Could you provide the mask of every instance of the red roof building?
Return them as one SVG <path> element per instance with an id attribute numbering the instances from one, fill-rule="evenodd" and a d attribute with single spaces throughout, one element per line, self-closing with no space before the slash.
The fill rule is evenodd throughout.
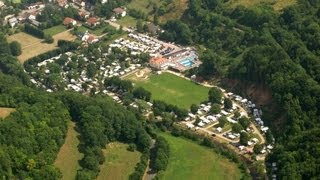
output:
<path id="1" fill-rule="evenodd" d="M 75 22 L 77 21 L 69 17 L 66 17 L 63 22 L 64 25 L 67 26 L 71 24 L 74 25 L 76 25 L 77 22 Z"/>
<path id="2" fill-rule="evenodd" d="M 95 17 L 90 17 L 87 21 L 86 23 L 91 26 L 97 26 L 95 25 L 99 24 L 99 22 L 97 18 Z"/>
<path id="3" fill-rule="evenodd" d="M 169 60 L 167 58 L 159 57 L 155 57 L 149 60 L 151 61 L 149 62 L 150 66 L 160 70 L 165 69 L 167 68 L 169 64 L 168 65 Z"/>
<path id="4" fill-rule="evenodd" d="M 121 15 L 122 17 L 126 16 L 126 12 L 125 9 L 119 7 L 114 9 L 113 8 L 113 12 L 117 15 Z"/>

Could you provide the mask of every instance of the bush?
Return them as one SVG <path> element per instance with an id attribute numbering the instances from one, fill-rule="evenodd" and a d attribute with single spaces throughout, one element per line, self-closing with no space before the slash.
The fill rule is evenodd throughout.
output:
<path id="1" fill-rule="evenodd" d="M 19 42 L 15 41 L 14 41 L 9 44 L 11 52 L 11 53 L 13 56 L 17 56 L 21 55 L 22 51 L 21 48 L 21 44 Z"/>
<path id="2" fill-rule="evenodd" d="M 52 36 L 48 35 L 44 35 L 46 36 L 43 38 L 45 38 L 45 42 L 49 44 L 52 44 L 54 42 L 54 38 L 53 40 Z"/>

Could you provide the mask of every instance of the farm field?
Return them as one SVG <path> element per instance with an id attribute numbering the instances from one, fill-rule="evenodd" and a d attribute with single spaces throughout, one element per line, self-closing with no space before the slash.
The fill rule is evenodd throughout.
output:
<path id="1" fill-rule="evenodd" d="M 159 133 L 158 135 L 162 136 L 168 141 L 170 149 L 170 153 L 169 162 L 166 170 L 159 175 L 159 179 L 162 180 L 181 179 L 190 180 L 207 179 L 218 180 L 222 179 L 226 180 L 241 179 L 241 174 L 240 170 L 237 165 L 231 162 L 227 159 L 217 154 L 210 149 L 199 145 L 189 140 L 183 138 L 175 137 L 167 133 Z"/>
<path id="2" fill-rule="evenodd" d="M 19 57 L 18 55 L 18 60 L 22 63 L 30 58 L 46 52 L 57 48 L 57 41 L 60 40 L 70 40 L 70 41 L 75 39 L 77 38 L 68 31 L 64 31 L 53 36 L 54 41 L 55 42 L 51 44 L 43 43 L 43 39 L 40 39 L 30 35 L 23 32 L 18 33 L 11 36 L 7 38 L 9 42 L 16 41 L 18 41 L 21 45 L 22 49 L 22 53 Z"/>
<path id="3" fill-rule="evenodd" d="M 56 25 L 58 26 L 54 26 L 50 28 L 44 30 L 44 33 L 51 36 L 55 35 L 64 31 L 66 31 L 66 29 L 64 25 Z"/>
<path id="4" fill-rule="evenodd" d="M 3 118 L 5 118 L 10 115 L 10 113 L 14 112 L 16 110 L 13 108 L 6 108 L 0 107 L 0 120 Z"/>
<path id="5" fill-rule="evenodd" d="M 164 73 L 160 75 L 152 74 L 148 74 L 150 75 L 142 77 L 138 77 L 134 73 L 126 78 L 132 80 L 135 84 L 135 86 L 140 86 L 144 88 L 152 93 L 152 99 L 161 100 L 171 104 L 176 105 L 182 108 L 189 109 L 192 104 L 198 104 L 205 100 L 207 100 L 209 88 L 199 85 L 187 80 L 169 73 Z"/>
<path id="6" fill-rule="evenodd" d="M 134 169 L 136 165 L 140 160 L 140 155 L 141 155 L 138 151 L 132 152 L 128 151 L 127 149 L 128 145 L 123 143 L 115 142 L 107 145 L 106 149 L 103 150 L 104 155 L 106 159 L 105 160 L 104 164 L 100 166 L 100 171 L 99 175 L 97 179 L 100 180 L 124 180 L 128 179 L 129 175 L 134 172 Z"/>
<path id="7" fill-rule="evenodd" d="M 77 171 L 80 167 L 79 163 L 78 162 L 83 156 L 83 154 L 78 151 L 79 140 L 77 136 L 80 134 L 75 130 L 75 124 L 74 122 L 70 122 L 68 129 L 68 130 L 64 145 L 61 147 L 56 160 L 55 159 L 54 165 L 58 168 L 59 168 L 63 175 L 62 180 L 64 180 L 75 179 Z"/>
<path id="8" fill-rule="evenodd" d="M 230 2 L 229 0 L 227 4 L 231 6 L 231 7 L 235 7 L 239 5 L 242 5 L 246 7 L 255 6 L 255 5 L 264 4 L 262 3 L 273 5 L 271 6 L 275 9 L 273 10 L 279 11 L 288 6 L 295 4 L 297 0 L 231 0 Z"/>

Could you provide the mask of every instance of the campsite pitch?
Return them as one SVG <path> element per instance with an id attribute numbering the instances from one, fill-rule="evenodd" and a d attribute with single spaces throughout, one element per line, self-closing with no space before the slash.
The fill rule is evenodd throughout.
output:
<path id="1" fill-rule="evenodd" d="M 135 73 L 125 78 L 132 80 L 136 86 L 140 86 L 144 88 L 152 93 L 152 99 L 161 100 L 166 102 L 170 104 L 176 105 L 182 108 L 189 109 L 192 104 L 199 104 L 203 101 L 207 100 L 209 88 L 199 85 L 187 80 L 172 74 L 168 73 L 164 73 L 160 75 L 152 74 L 141 76 L 137 76 Z"/>
<path id="2" fill-rule="evenodd" d="M 231 162 L 227 159 L 220 155 L 216 154 L 213 150 L 203 146 L 201 146 L 189 140 L 182 138 L 173 136 L 167 133 L 159 133 L 159 135 L 163 137 L 168 141 L 170 149 L 170 153 L 169 162 L 166 170 L 159 175 L 159 180 L 170 180 L 174 179 L 195 180 L 203 179 L 222 180 L 220 179 L 228 180 L 239 179 L 241 178 L 241 174 L 240 170 L 237 166 L 237 164 Z"/>

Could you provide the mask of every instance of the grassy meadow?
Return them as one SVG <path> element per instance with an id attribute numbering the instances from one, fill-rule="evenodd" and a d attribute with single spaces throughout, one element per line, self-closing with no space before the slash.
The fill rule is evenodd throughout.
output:
<path id="1" fill-rule="evenodd" d="M 160 133 L 157 134 L 165 138 L 169 142 L 170 152 L 169 163 L 166 170 L 159 175 L 159 180 L 170 180 L 174 179 L 195 180 L 203 179 L 218 180 L 236 180 L 241 178 L 241 172 L 235 163 L 230 162 L 229 160 L 222 156 L 217 154 L 212 150 L 206 147 L 198 145 L 190 140 L 178 137 L 175 137 L 167 133 Z"/>
<path id="2" fill-rule="evenodd" d="M 80 169 L 80 166 L 78 162 L 83 156 L 83 154 L 78 151 L 79 140 L 77 136 L 80 134 L 75 130 L 75 124 L 74 122 L 70 122 L 68 129 L 68 130 L 64 145 L 61 147 L 56 160 L 55 159 L 54 165 L 58 168 L 59 168 L 63 175 L 62 180 L 66 180 L 75 179 L 77 172 L 78 169 Z"/>
<path id="3" fill-rule="evenodd" d="M 126 144 L 121 143 L 117 142 L 112 142 L 114 143 L 109 143 L 106 148 L 103 151 L 105 158 L 106 158 L 104 164 L 100 166 L 100 172 L 98 177 L 97 180 L 124 180 L 128 179 L 130 174 L 134 172 L 134 169 L 136 165 L 140 160 L 140 155 L 141 155 L 138 151 L 132 152 L 127 150 L 128 145 Z"/>
<path id="4" fill-rule="evenodd" d="M 58 40 L 67 40 L 72 41 L 76 39 L 76 36 L 72 35 L 69 31 L 64 31 L 57 34 L 53 35 L 54 43 L 50 44 L 45 43 L 43 42 L 44 40 L 35 37 L 26 33 L 22 32 L 10 36 L 6 39 L 10 42 L 15 41 L 20 42 L 22 50 L 22 54 L 21 55 L 17 57 L 20 63 L 23 63 L 30 58 L 57 48 L 57 44 Z M 52 33 L 57 32 L 57 30 L 49 30 L 46 32 Z"/>
<path id="5" fill-rule="evenodd" d="M 182 108 L 189 109 L 192 104 L 198 104 L 205 100 L 207 100 L 209 88 L 199 85 L 187 80 L 169 73 L 164 73 L 160 75 L 150 74 L 147 79 L 137 77 L 133 74 L 127 78 L 133 81 L 136 86 L 140 86 L 144 88 L 152 93 L 152 99 L 161 100 L 171 104 L 176 105 Z"/>

